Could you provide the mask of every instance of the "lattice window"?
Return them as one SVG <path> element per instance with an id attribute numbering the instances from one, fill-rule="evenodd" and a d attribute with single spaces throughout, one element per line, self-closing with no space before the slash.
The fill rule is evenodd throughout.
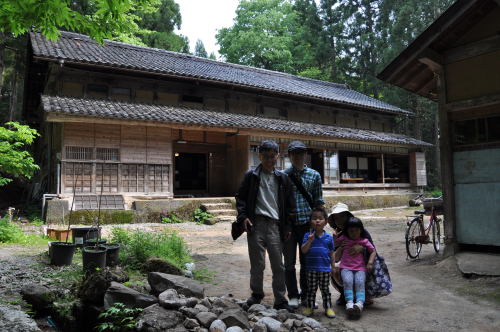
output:
<path id="1" fill-rule="evenodd" d="M 102 210 L 111 209 L 124 209 L 124 200 L 122 195 L 102 195 L 100 198 L 99 195 L 75 195 L 75 210 L 95 210 L 99 208 L 99 203 Z"/>
<path id="2" fill-rule="evenodd" d="M 96 183 L 96 187 L 95 189 L 97 194 L 101 193 L 101 190 L 106 193 L 113 192 L 118 192 L 118 164 L 108 164 L 96 163 L 96 175 L 95 179 Z"/>
<path id="3" fill-rule="evenodd" d="M 72 193 L 74 189 L 75 193 L 90 193 L 92 190 L 92 163 L 87 163 L 65 162 L 63 165 L 63 170 L 65 193 Z"/>
<path id="4" fill-rule="evenodd" d="M 121 164 L 122 180 L 122 192 L 145 192 L 145 165 L 133 164 Z"/>
<path id="5" fill-rule="evenodd" d="M 167 192 L 169 189 L 169 165 L 148 165 L 148 192 Z"/>
<path id="6" fill-rule="evenodd" d="M 90 147 L 67 146 L 66 147 L 66 154 L 65 158 L 67 159 L 76 160 L 92 160 L 93 158 L 93 149 L 94 148 Z"/>
<path id="7" fill-rule="evenodd" d="M 120 156 L 119 149 L 113 148 L 96 148 L 96 159 L 98 160 L 113 161 L 118 161 L 120 160 Z"/>

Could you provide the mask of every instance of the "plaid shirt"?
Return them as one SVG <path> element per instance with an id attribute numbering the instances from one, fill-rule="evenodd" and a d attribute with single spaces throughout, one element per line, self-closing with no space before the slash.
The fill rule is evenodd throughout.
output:
<path id="1" fill-rule="evenodd" d="M 302 183 L 305 189 L 311 196 L 315 206 L 322 205 L 324 204 L 322 193 L 322 182 L 320 174 L 315 170 L 305 166 L 303 170 L 299 171 L 292 166 L 292 170 L 295 175 Z M 310 221 L 311 209 L 310 205 L 294 184 L 293 189 L 296 200 L 297 210 L 297 214 L 296 225 L 304 225 Z M 286 171 L 289 172 L 290 168 Z"/>

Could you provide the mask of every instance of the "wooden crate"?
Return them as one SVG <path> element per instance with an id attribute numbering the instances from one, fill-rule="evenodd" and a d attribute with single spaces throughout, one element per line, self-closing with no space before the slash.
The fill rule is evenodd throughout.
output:
<path id="1" fill-rule="evenodd" d="M 72 235 L 70 234 L 72 233 L 71 230 L 63 229 L 58 229 L 48 228 L 47 230 L 47 234 L 49 238 L 57 240 L 63 242 L 69 241 Z"/>

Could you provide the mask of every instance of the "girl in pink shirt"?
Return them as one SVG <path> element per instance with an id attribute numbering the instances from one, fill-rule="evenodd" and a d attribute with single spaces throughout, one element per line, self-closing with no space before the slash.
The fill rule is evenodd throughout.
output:
<path id="1" fill-rule="evenodd" d="M 341 275 L 343 283 L 346 302 L 346 309 L 349 317 L 352 318 L 360 316 L 365 300 L 365 291 L 366 271 L 372 271 L 373 265 L 376 255 L 375 247 L 365 238 L 360 237 L 364 229 L 361 220 L 355 217 L 351 217 L 346 224 L 344 234 L 335 240 L 336 245 L 341 247 L 336 253 L 336 260 L 340 260 Z M 361 253 L 354 255 L 350 255 L 348 249 L 355 245 L 362 245 L 370 254 L 367 264 L 365 266 L 365 255 Z"/>

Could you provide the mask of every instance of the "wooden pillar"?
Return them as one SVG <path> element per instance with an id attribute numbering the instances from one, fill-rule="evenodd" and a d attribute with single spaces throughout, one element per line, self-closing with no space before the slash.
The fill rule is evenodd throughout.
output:
<path id="1" fill-rule="evenodd" d="M 455 198 L 453 172 L 453 153 L 451 147 L 451 136 L 450 123 L 448 116 L 446 82 L 446 73 L 444 65 L 438 72 L 438 83 L 437 81 L 439 99 L 438 108 L 440 129 L 441 173 L 444 201 L 444 229 L 446 248 L 445 254 L 454 254 L 457 248 L 456 235 L 455 202 Z"/>
<path id="2" fill-rule="evenodd" d="M 381 169 L 382 183 L 385 184 L 385 166 L 384 155 L 382 152 L 381 157 Z"/>

